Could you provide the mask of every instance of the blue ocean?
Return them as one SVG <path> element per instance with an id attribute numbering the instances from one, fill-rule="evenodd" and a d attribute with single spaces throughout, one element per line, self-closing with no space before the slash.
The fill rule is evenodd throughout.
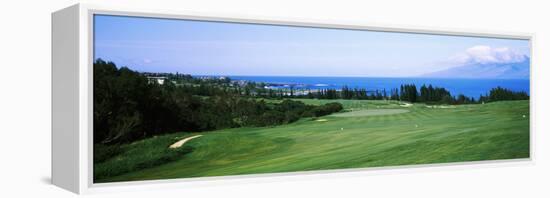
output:
<path id="1" fill-rule="evenodd" d="M 423 84 L 427 85 L 430 84 L 437 87 L 442 87 L 448 90 L 455 96 L 461 94 L 471 97 L 477 98 L 481 95 L 485 95 L 493 88 L 498 86 L 515 91 L 524 91 L 529 94 L 530 92 L 530 83 L 529 79 L 459 79 L 437 78 L 396 78 L 374 77 L 306 77 L 284 76 L 229 76 L 234 80 L 242 80 L 269 83 L 270 88 L 281 88 L 293 86 L 297 89 L 340 89 L 344 86 L 351 88 L 364 88 L 370 91 L 381 90 L 385 90 L 389 92 L 391 88 L 398 88 L 403 84 L 415 84 L 419 89 Z"/>

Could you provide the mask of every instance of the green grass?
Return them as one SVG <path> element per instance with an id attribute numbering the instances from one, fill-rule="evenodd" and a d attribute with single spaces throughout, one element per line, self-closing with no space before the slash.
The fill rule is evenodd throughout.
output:
<path id="1" fill-rule="evenodd" d="M 406 109 L 364 109 L 362 110 L 358 110 L 350 111 L 333 115 L 333 116 L 340 117 L 357 117 L 372 116 L 389 115 L 393 114 L 406 113 L 410 111 Z"/>
<path id="2" fill-rule="evenodd" d="M 415 104 L 411 107 L 401 107 L 397 101 L 370 101 L 336 100 L 344 105 L 346 112 L 342 114 L 369 109 L 405 109 L 409 112 L 382 115 L 350 116 L 342 116 L 337 114 L 321 117 L 322 121 L 311 119 L 303 119 L 291 124 L 273 127 L 228 129 L 203 133 L 202 137 L 189 141 L 184 145 L 194 148 L 191 152 L 174 161 L 153 167 L 138 170 L 96 180 L 96 182 L 105 182 L 196 177 L 264 173 L 388 166 L 503 159 L 524 158 L 529 157 L 529 101 L 512 101 L 470 105 L 461 105 L 454 108 L 429 108 L 422 104 Z M 126 150 L 137 156 L 142 152 L 167 147 L 170 143 L 154 144 L 155 137 L 134 143 L 134 147 Z M 158 137 L 172 143 L 191 134 L 185 133 L 179 133 Z M 335 100 L 304 100 L 305 104 L 321 104 Z M 113 166 L 111 159 L 103 164 L 98 166 Z"/>
<path id="3" fill-rule="evenodd" d="M 354 100 L 338 99 L 334 100 L 324 99 L 294 99 L 292 100 L 301 101 L 306 104 L 313 105 L 318 105 L 316 106 L 322 105 L 333 102 L 337 102 L 342 104 L 346 110 L 366 109 L 390 108 L 400 108 L 400 101 L 384 100 Z M 283 100 L 263 99 L 267 102 L 276 103 L 280 102 Z"/>
<path id="4" fill-rule="evenodd" d="M 105 159 L 99 160 L 94 162 L 94 181 L 100 181 L 103 179 L 108 178 L 130 172 L 138 171 L 156 166 L 180 159 L 187 154 L 193 151 L 193 147 L 185 145 L 176 149 L 167 148 L 173 143 L 179 140 L 190 136 L 190 134 L 178 134 L 175 135 L 155 137 L 145 140 L 138 141 L 121 146 L 111 146 L 107 149 L 101 147 L 95 146 L 94 155 L 100 154 L 104 155 L 109 152 L 116 152 L 116 155 L 112 156 L 104 156 Z M 118 149 L 112 149 L 115 147 Z"/>

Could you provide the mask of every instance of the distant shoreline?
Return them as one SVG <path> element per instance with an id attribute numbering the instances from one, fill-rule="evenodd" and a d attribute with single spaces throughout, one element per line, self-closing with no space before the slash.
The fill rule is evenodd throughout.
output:
<path id="1" fill-rule="evenodd" d="M 478 79 L 460 78 L 456 79 L 444 78 L 417 78 L 409 77 L 403 78 L 393 77 L 389 78 L 381 77 L 326 77 L 270 76 L 225 76 L 236 81 L 241 80 L 259 83 L 266 83 L 271 89 L 283 89 L 292 87 L 297 90 L 311 90 L 334 89 L 339 90 L 345 86 L 352 89 L 357 88 L 363 88 L 372 92 L 377 90 L 380 91 L 398 88 L 403 84 L 414 84 L 419 86 L 432 84 L 431 85 L 448 89 L 454 95 L 463 94 L 469 97 L 477 98 L 481 95 L 485 95 L 493 88 L 498 87 L 502 87 L 510 89 L 514 91 L 523 91 L 530 95 L 530 79 Z"/>

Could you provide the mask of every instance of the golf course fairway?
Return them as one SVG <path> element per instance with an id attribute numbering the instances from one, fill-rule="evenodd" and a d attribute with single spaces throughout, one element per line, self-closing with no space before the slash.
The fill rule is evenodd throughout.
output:
<path id="1" fill-rule="evenodd" d="M 170 145 L 186 137 L 201 135 L 201 137 L 187 141 L 184 146 L 191 147 L 192 151 L 183 155 L 180 159 L 156 166 L 109 177 L 95 179 L 95 182 L 129 181 L 213 176 L 337 169 L 437 163 L 505 159 L 529 158 L 529 101 L 507 101 L 482 104 L 458 105 L 454 108 L 429 108 L 423 104 L 408 105 L 404 108 L 398 101 L 326 100 L 299 99 L 306 104 L 321 104 L 329 102 L 339 102 L 345 107 L 343 112 L 317 118 L 303 118 L 294 123 L 272 127 L 237 128 L 197 133 L 182 132 L 141 140 L 123 146 L 125 151 L 106 161 L 93 165 L 96 170 L 104 170 L 116 165 L 118 161 L 124 161 L 133 158 L 146 158 L 155 153 L 145 152 L 154 148 L 168 150 Z"/>

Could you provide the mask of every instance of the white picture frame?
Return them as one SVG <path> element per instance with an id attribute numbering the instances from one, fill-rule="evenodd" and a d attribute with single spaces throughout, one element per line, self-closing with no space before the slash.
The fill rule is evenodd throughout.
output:
<path id="1" fill-rule="evenodd" d="M 52 14 L 52 184 L 78 194 L 101 192 L 143 189 L 173 188 L 263 182 L 282 181 L 290 179 L 309 179 L 343 177 L 358 175 L 380 174 L 470 168 L 527 165 L 534 163 L 534 117 L 530 118 L 530 157 L 525 159 L 504 160 L 399 166 L 395 167 L 365 168 L 265 174 L 236 176 L 221 176 L 201 178 L 187 178 L 151 181 L 124 182 L 100 184 L 93 184 L 93 153 L 92 106 L 93 86 L 92 82 L 93 48 L 93 15 L 97 14 L 199 20 L 297 26 L 396 32 L 500 38 L 529 40 L 532 47 L 534 40 L 534 34 L 526 33 L 495 32 L 483 30 L 469 30 L 426 27 L 382 25 L 378 24 L 361 24 L 342 21 L 322 21 L 307 19 L 281 18 L 238 15 L 214 14 L 161 10 L 153 10 L 118 8 L 84 4 L 79 4 L 63 9 Z M 530 108 L 530 113 L 533 117 L 536 106 L 533 96 L 537 93 L 531 93 Z M 531 81 L 531 90 L 535 90 Z"/>

